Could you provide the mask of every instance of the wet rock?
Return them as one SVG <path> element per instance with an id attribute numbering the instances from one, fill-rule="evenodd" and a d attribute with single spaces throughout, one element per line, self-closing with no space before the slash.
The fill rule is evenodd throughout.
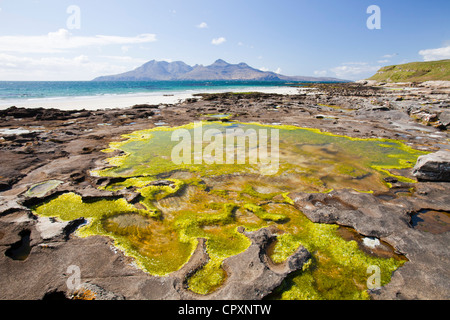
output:
<path id="1" fill-rule="evenodd" d="M 18 108 L 14 106 L 11 107 L 5 110 L 1 110 L 0 113 L 0 117 L 7 117 L 7 116 L 15 118 L 31 118 L 36 116 L 40 111 L 40 109 L 36 109 Z"/>
<path id="2" fill-rule="evenodd" d="M 450 231 L 450 213 L 445 211 L 440 211 L 423 209 L 418 212 L 412 214 L 411 224 L 413 228 L 421 230 L 435 234 L 439 234 L 444 233 Z"/>
<path id="3" fill-rule="evenodd" d="M 19 234 L 19 235 L 21 239 L 17 242 L 11 245 L 9 249 L 5 251 L 5 255 L 13 260 L 23 261 L 27 259 L 31 251 L 30 240 L 31 231 L 29 230 L 22 230 Z"/>
<path id="4" fill-rule="evenodd" d="M 447 129 L 450 125 L 450 111 L 443 111 L 439 116 L 439 120 L 440 124 L 446 127 Z"/>
<path id="5" fill-rule="evenodd" d="M 83 147 L 82 152 L 81 150 L 80 154 L 89 154 L 97 150 L 95 149 L 97 148 L 90 146 L 88 147 Z"/>
<path id="6" fill-rule="evenodd" d="M 64 231 L 64 230 L 69 224 L 69 222 L 63 221 L 58 221 L 52 218 L 44 217 L 38 217 L 38 221 L 36 225 L 36 228 L 40 235 L 43 240 L 48 240 L 62 235 Z"/>
<path id="7" fill-rule="evenodd" d="M 150 185 L 157 186 L 173 186 L 174 184 L 174 182 L 169 180 L 157 180 L 159 181 L 154 181 L 150 183 Z"/>
<path id="8" fill-rule="evenodd" d="M 10 184 L 6 182 L 0 181 L 0 192 L 7 190 L 11 188 Z"/>
<path id="9" fill-rule="evenodd" d="M 124 300 L 123 296 L 107 290 L 97 285 L 89 283 L 82 283 L 79 287 L 68 293 L 68 298 L 75 300 L 100 300 L 98 301 L 107 300 Z"/>
<path id="10" fill-rule="evenodd" d="M 55 180 L 51 180 L 47 181 L 32 185 L 25 194 L 26 197 L 33 198 L 42 198 L 46 196 L 49 192 L 55 189 L 61 184 L 63 183 L 63 181 Z"/>
<path id="11" fill-rule="evenodd" d="M 450 295 L 448 288 L 449 283 L 448 278 L 447 265 L 450 260 L 448 245 L 450 233 L 434 234 L 430 232 L 422 232 L 411 226 L 411 212 L 416 212 L 418 208 L 434 208 L 434 210 L 449 210 L 449 184 L 443 183 L 438 191 L 430 184 L 424 185 L 420 183 L 418 189 L 428 190 L 428 195 L 412 197 L 401 197 L 384 201 L 377 200 L 375 195 L 359 193 L 348 190 L 335 191 L 328 194 L 291 194 L 296 206 L 301 209 L 308 218 L 315 222 L 336 223 L 342 226 L 351 226 L 361 235 L 368 237 L 374 237 L 386 242 L 394 248 L 397 253 L 404 254 L 409 261 L 394 273 L 390 283 L 383 287 L 379 292 L 370 294 L 373 299 L 447 299 Z"/>
<path id="12" fill-rule="evenodd" d="M 422 181 L 433 181 L 450 182 L 450 152 L 448 151 L 442 150 L 435 153 L 430 154 L 419 157 L 413 171 L 414 176 L 418 179 Z"/>
<path id="13" fill-rule="evenodd" d="M 384 237 L 390 234 L 396 230 L 409 225 L 410 218 L 407 213 L 407 208 L 395 206 L 389 203 L 383 203 L 371 194 L 359 193 L 352 190 L 338 190 L 325 194 L 309 194 L 305 193 L 291 194 L 292 199 L 294 199 L 296 207 L 300 209 L 310 220 L 316 223 L 338 224 L 355 228 L 361 234 L 371 237 Z"/>
<path id="14" fill-rule="evenodd" d="M 140 104 L 136 105 L 135 105 L 130 108 L 134 109 L 156 109 L 160 106 L 156 105 Z"/>
<path id="15" fill-rule="evenodd" d="M 86 175 L 82 172 L 76 172 L 70 175 L 70 179 L 74 182 L 79 183 L 84 181 L 86 177 L 84 176 Z"/>
<path id="16" fill-rule="evenodd" d="M 438 81 L 426 81 L 421 83 L 420 86 L 424 87 L 435 88 L 450 88 L 450 81 L 440 80 Z"/>
<path id="17" fill-rule="evenodd" d="M 27 210 L 27 208 L 18 203 L 17 198 L 13 196 L 0 196 L 0 215 L 15 211 Z"/>
<path id="18" fill-rule="evenodd" d="M 228 272 L 228 277 L 224 285 L 209 297 L 213 299 L 237 300 L 250 300 L 261 299 L 272 292 L 275 288 L 279 286 L 288 274 L 294 271 L 300 270 L 304 264 L 310 259 L 311 255 L 304 247 L 300 246 L 285 262 L 280 265 L 275 266 L 271 264 L 267 255 L 267 247 L 273 240 L 275 235 L 270 228 L 266 228 L 253 232 L 244 232 L 245 235 L 251 239 L 252 243 L 248 249 L 240 254 L 229 258 L 224 261 L 224 269 Z"/>
<path id="19" fill-rule="evenodd" d="M 185 283 L 187 272 L 203 266 L 206 260 L 204 243 L 196 253 L 198 260 L 193 257 L 182 272 L 164 277 L 152 276 L 132 265 L 132 260 L 113 247 L 112 241 L 104 237 L 79 238 L 70 235 L 83 221 L 74 221 L 64 226 L 50 221 L 43 225 L 22 203 L 19 197 L 37 182 L 58 179 L 67 182 L 59 187 L 65 192 L 75 192 L 88 199 L 122 196 L 131 203 L 137 202 L 139 194 L 128 190 L 113 193 L 96 189 L 110 183 L 109 179 L 88 176 L 87 172 L 98 167 L 105 168 L 104 158 L 124 152 L 119 151 L 106 155 L 99 152 L 123 134 L 150 127 L 147 116 L 157 114 L 154 120 L 176 125 L 183 125 L 197 120 L 208 111 L 235 114 L 238 121 L 290 124 L 302 127 L 314 127 L 328 132 L 360 138 L 372 136 L 407 140 L 414 147 L 429 150 L 437 145 L 444 146 L 448 138 L 445 131 L 436 136 L 436 128 L 412 121 L 410 114 L 424 112 L 424 117 L 437 114 L 440 125 L 448 125 L 448 95 L 441 97 L 423 87 L 424 94 L 413 91 L 402 92 L 402 99 L 393 103 L 400 91 L 390 91 L 368 82 L 364 84 L 312 84 L 304 94 L 288 97 L 261 94 L 247 95 L 222 94 L 199 96 L 188 103 L 169 106 L 158 111 L 158 106 L 141 105 L 125 110 L 91 111 L 47 111 L 39 109 L 12 108 L 0 111 L 0 124 L 2 128 L 21 128 L 32 132 L 35 126 L 44 126 L 43 131 L 29 136 L 12 135 L 11 140 L 4 134 L 0 139 L 2 165 L 0 171 L 3 191 L 0 197 L 0 299 L 38 299 L 54 297 L 70 297 L 67 286 L 68 277 L 67 268 L 71 265 L 80 266 L 82 283 L 88 282 L 96 287 L 84 288 L 94 293 L 105 290 L 113 295 L 97 295 L 114 299 L 115 295 L 131 299 L 260 299 L 290 271 L 300 269 L 308 254 L 301 248 L 283 265 L 271 265 L 264 249 L 274 236 L 270 230 L 244 234 L 251 239 L 252 245 L 242 254 L 225 260 L 223 264 L 228 276 L 223 286 L 208 296 L 195 295 L 180 284 Z M 448 248 L 450 233 L 446 231 L 435 234 L 421 230 L 420 225 L 415 225 L 416 213 L 425 208 L 445 212 L 450 212 L 450 183 L 420 182 L 414 185 L 417 191 L 408 196 L 399 196 L 392 191 L 376 194 L 359 193 L 347 190 L 326 194 L 291 194 L 297 205 L 311 220 L 353 226 L 359 234 L 386 241 L 410 260 L 393 274 L 392 281 L 371 298 L 385 299 L 450 299 L 448 265 L 450 260 Z M 32 250 L 24 262 L 11 259 L 4 252 L 21 240 L 21 230 L 31 230 L 30 243 Z M 339 116 L 340 126 L 315 118 L 320 112 L 325 116 Z M 334 105 L 352 110 L 324 109 L 320 111 L 315 107 L 319 104 Z M 388 181 L 394 186 L 404 187 L 395 178 Z M 132 126 L 125 126 L 123 122 L 134 118 Z M 97 125 L 104 124 L 105 119 L 111 120 L 111 126 Z M 375 99 L 381 102 L 375 105 L 370 102 Z M 391 101 L 387 111 L 385 101 Z M 161 185 L 171 185 L 161 180 Z M 115 116 L 104 116 L 106 112 Z"/>

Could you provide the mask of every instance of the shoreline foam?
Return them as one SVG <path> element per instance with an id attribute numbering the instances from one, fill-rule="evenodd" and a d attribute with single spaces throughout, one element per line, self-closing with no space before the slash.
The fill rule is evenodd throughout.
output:
<path id="1" fill-rule="evenodd" d="M 189 98 L 192 98 L 194 94 L 199 93 L 247 92 L 259 92 L 286 95 L 299 94 L 300 88 L 295 87 L 240 87 L 242 88 L 224 89 L 210 89 L 190 91 L 146 93 L 128 94 L 107 94 L 100 96 L 83 96 L 36 98 L 25 100 L 13 99 L 15 100 L 0 100 L 0 110 L 6 109 L 12 106 L 30 108 L 51 108 L 63 110 L 70 110 L 83 109 L 87 110 L 110 109 L 121 109 L 128 108 L 137 104 L 147 104 L 151 105 L 166 104 L 174 104 L 182 102 Z"/>

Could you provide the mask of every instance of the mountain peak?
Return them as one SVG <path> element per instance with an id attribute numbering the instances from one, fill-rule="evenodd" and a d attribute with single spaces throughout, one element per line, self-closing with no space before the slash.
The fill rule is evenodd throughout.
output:
<path id="1" fill-rule="evenodd" d="M 238 64 L 238 66 L 243 67 L 251 67 L 249 65 L 243 62 L 242 62 Z"/>
<path id="2" fill-rule="evenodd" d="M 253 68 L 245 63 L 231 64 L 221 59 L 217 59 L 212 65 L 206 66 L 200 65 L 190 66 L 181 61 L 170 62 L 152 60 L 135 69 L 135 70 L 116 75 L 99 77 L 93 80 L 98 81 L 163 81 L 168 80 L 172 81 L 181 80 L 237 80 L 276 81 L 292 81 L 308 81 L 321 80 L 323 79 L 308 77 L 291 77 L 285 76 L 271 72 L 266 72 Z"/>
<path id="3" fill-rule="evenodd" d="M 225 61 L 221 59 L 217 59 L 212 65 L 219 66 L 223 66 L 228 65 L 230 64 Z"/>

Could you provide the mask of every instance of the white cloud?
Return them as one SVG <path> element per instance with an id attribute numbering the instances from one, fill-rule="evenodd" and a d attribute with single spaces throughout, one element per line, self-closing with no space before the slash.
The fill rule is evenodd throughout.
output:
<path id="1" fill-rule="evenodd" d="M 207 28 L 208 28 L 208 26 L 206 22 L 201 22 L 200 24 L 195 27 L 202 29 Z"/>
<path id="2" fill-rule="evenodd" d="M 358 77 L 371 75 L 377 71 L 382 67 L 378 65 L 375 66 L 365 62 L 347 62 L 329 70 L 336 74 L 336 76 L 340 78 L 357 79 Z"/>
<path id="3" fill-rule="evenodd" d="M 253 45 L 249 45 L 244 43 L 241 41 L 237 43 L 238 45 L 239 46 L 248 48 L 253 49 L 254 47 Z"/>
<path id="4" fill-rule="evenodd" d="M 398 53 L 393 53 L 395 54 L 387 54 L 383 56 L 382 57 L 382 58 L 386 58 L 389 59 L 394 57 L 398 55 Z"/>
<path id="5" fill-rule="evenodd" d="M 81 64 L 85 64 L 90 62 L 88 57 L 84 55 L 79 55 L 81 56 L 78 56 L 73 59 L 74 61 L 75 62 Z"/>
<path id="6" fill-rule="evenodd" d="M 318 76 L 322 77 L 327 75 L 327 70 L 316 70 L 315 72 L 314 70 L 314 75 L 317 76 Z"/>
<path id="7" fill-rule="evenodd" d="M 147 43 L 156 41 L 156 34 L 142 34 L 133 37 L 111 36 L 102 35 L 90 36 L 73 36 L 67 29 L 60 29 L 55 32 L 51 32 L 46 35 L 32 36 L 0 36 L 0 52 L 33 53 L 57 53 L 65 50 L 91 46 L 122 45 Z"/>
<path id="8" fill-rule="evenodd" d="M 432 49 L 421 50 L 419 51 L 419 55 L 423 56 L 424 61 L 432 61 L 437 60 L 450 59 L 450 45 L 448 45 L 448 46 L 440 48 Z"/>
<path id="9" fill-rule="evenodd" d="M 388 59 L 382 59 L 384 60 L 379 60 L 376 62 L 381 63 L 382 63 L 382 64 L 390 62 L 390 60 Z"/>
<path id="10" fill-rule="evenodd" d="M 103 60 L 105 59 L 107 60 L 118 61 L 124 63 L 130 63 L 134 64 L 141 65 L 148 61 L 148 60 L 136 58 L 134 58 L 130 56 L 122 56 L 102 55 L 97 57 Z"/>
<path id="11" fill-rule="evenodd" d="M 141 60 L 130 58 L 132 57 L 99 56 L 97 60 L 93 60 L 85 55 L 80 55 L 72 58 L 62 57 L 26 57 L 0 53 L 0 80 L 15 80 L 19 81 L 48 80 L 90 80 L 100 75 L 121 73 L 132 69 L 142 64 Z"/>
<path id="12" fill-rule="evenodd" d="M 271 71 L 269 68 L 265 67 L 260 67 L 259 70 L 265 72 L 273 72 L 277 74 L 279 74 L 283 71 L 282 70 L 281 68 L 277 68 L 275 71 Z"/>
<path id="13" fill-rule="evenodd" d="M 342 65 L 357 66 L 366 66 L 369 64 L 366 62 L 345 62 L 343 63 L 342 64 Z"/>
<path id="14" fill-rule="evenodd" d="M 211 43 L 214 45 L 219 45 L 224 43 L 225 41 L 226 43 L 226 39 L 224 37 L 220 37 L 218 38 L 214 38 Z"/>

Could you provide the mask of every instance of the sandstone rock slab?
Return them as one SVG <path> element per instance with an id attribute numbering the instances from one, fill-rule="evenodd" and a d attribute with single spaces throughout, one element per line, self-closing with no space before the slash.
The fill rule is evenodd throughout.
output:
<path id="1" fill-rule="evenodd" d="M 424 181 L 431 181 L 450 182 L 450 151 L 441 150 L 435 153 L 430 154 L 419 157 L 413 171 L 414 176 L 419 180 Z"/>

